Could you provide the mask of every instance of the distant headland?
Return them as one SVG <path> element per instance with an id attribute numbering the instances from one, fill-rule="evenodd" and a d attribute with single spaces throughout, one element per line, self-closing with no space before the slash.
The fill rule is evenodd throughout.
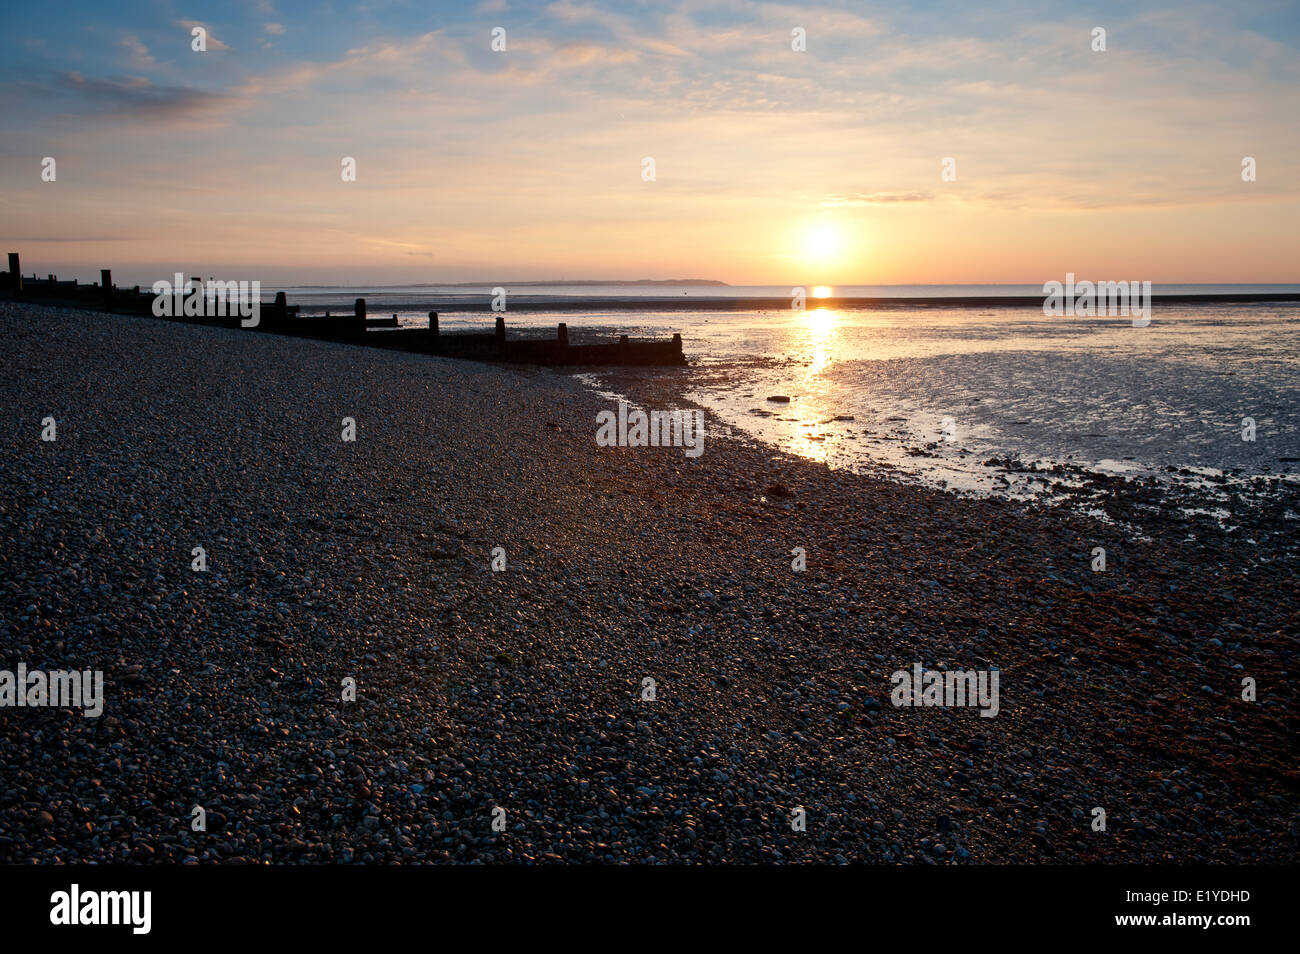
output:
<path id="1" fill-rule="evenodd" d="M 697 279 L 639 279 L 634 280 L 549 280 L 510 282 L 494 281 L 460 282 L 436 282 L 402 283 L 394 285 L 366 285 L 365 287 L 380 289 L 388 287 L 412 288 L 425 287 L 450 288 L 463 287 L 481 288 L 486 286 L 518 287 L 631 286 L 697 286 L 730 287 L 729 283 L 717 280 Z M 288 285 L 281 283 L 282 287 L 311 288 L 350 288 L 358 285 Z"/>

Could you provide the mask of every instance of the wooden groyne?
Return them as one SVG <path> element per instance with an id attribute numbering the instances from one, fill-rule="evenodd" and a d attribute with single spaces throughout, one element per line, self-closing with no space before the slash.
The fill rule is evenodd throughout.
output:
<path id="1" fill-rule="evenodd" d="M 681 335 L 675 333 L 670 341 L 631 340 L 624 334 L 615 341 L 570 345 L 567 324 L 559 322 L 555 338 L 507 336 L 504 314 L 497 313 L 493 332 L 441 334 L 437 311 L 430 311 L 427 328 L 399 328 L 397 317 L 369 318 L 365 299 L 356 299 L 352 314 L 302 316 L 299 306 L 289 304 L 281 291 L 269 302 L 259 302 L 259 322 L 244 330 L 334 341 L 455 358 L 555 366 L 685 366 Z M 18 253 L 8 253 L 8 272 L 0 272 L 0 298 L 11 300 L 144 316 L 161 320 L 230 328 L 245 328 L 239 314 L 155 316 L 154 303 L 157 296 L 139 286 L 120 288 L 113 284 L 110 269 L 101 270 L 101 281 L 89 284 L 58 280 L 56 275 L 23 277 Z"/>

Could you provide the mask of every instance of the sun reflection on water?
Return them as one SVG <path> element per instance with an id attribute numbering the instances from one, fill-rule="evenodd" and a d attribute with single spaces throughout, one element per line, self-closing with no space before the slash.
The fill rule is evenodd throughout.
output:
<path id="1" fill-rule="evenodd" d="M 833 415 L 827 402 L 829 384 L 821 376 L 831 363 L 833 353 L 832 344 L 838 333 L 840 314 L 832 308 L 820 307 L 804 312 L 801 348 L 808 358 L 802 380 L 798 404 L 792 407 L 788 426 L 786 446 L 791 453 L 816 462 L 826 462 L 828 458 L 828 446 L 835 438 L 825 425 Z M 823 286 L 814 289 L 814 297 L 829 297 L 830 289 Z"/>
<path id="2" fill-rule="evenodd" d="M 837 328 L 838 313 L 834 310 L 822 307 L 804 313 L 807 335 L 807 345 L 811 358 L 805 377 L 805 384 L 811 385 L 813 380 L 829 365 L 831 356 L 829 345 L 835 336 Z"/>

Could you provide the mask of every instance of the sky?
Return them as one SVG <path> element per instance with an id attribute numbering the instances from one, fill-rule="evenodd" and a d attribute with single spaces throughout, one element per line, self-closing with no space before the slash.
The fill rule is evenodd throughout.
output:
<path id="1" fill-rule="evenodd" d="M 710 2 L 350 2 L 57 1 L 10 6 L 0 38 L 0 242 L 22 255 L 24 272 L 93 279 L 110 266 L 118 283 L 148 283 L 180 271 L 284 284 L 695 278 L 746 284 L 1038 283 L 1063 277 L 1164 282 L 1300 282 L 1300 6 L 1293 2 L 914 2 L 910 4 Z M 1255 159 L 1255 182 L 1242 181 L 1242 158 Z M 206 52 L 192 49 L 194 28 L 206 30 Z M 355 159 L 356 181 L 343 181 L 344 157 Z M 1105 51 L 1093 50 L 1095 28 L 1105 29 Z M 54 158 L 54 181 L 43 181 L 44 159 Z"/>

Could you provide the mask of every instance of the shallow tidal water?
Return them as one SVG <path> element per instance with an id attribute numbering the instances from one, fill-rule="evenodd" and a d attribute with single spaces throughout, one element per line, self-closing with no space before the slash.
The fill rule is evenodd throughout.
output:
<path id="1" fill-rule="evenodd" d="M 887 469 L 958 490 L 1014 492 L 985 461 L 994 457 L 1060 463 L 1111 473 L 1167 473 L 1170 467 L 1193 472 L 1280 475 L 1300 471 L 1300 307 L 1209 305 L 1157 308 L 1150 326 L 1137 328 L 1126 318 L 1049 318 L 1032 309 L 903 308 L 883 310 L 810 309 L 802 313 L 669 314 L 644 323 L 644 334 L 681 330 L 695 364 L 683 396 L 710 409 L 725 424 L 802 457 L 860 471 Z M 1254 441 L 1243 440 L 1244 418 L 1254 421 Z M 615 375 L 596 372 L 592 381 L 610 383 Z"/>

